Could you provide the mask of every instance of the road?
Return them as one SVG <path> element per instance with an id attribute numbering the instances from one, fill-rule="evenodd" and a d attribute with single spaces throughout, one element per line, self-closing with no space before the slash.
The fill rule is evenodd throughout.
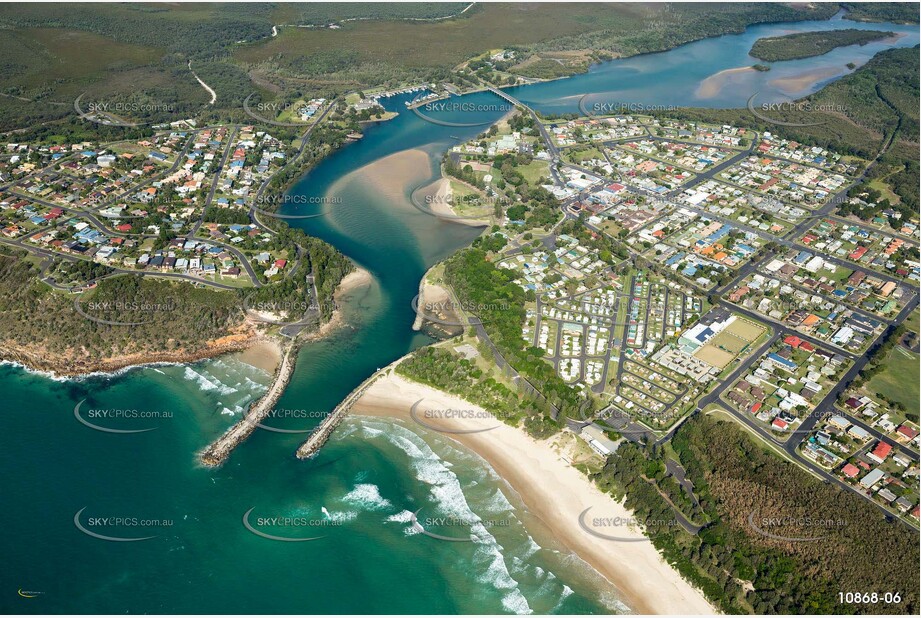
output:
<path id="1" fill-rule="evenodd" d="M 264 195 L 273 177 L 269 177 L 264 180 L 255 194 L 253 202 L 249 212 L 250 220 L 261 229 L 270 233 L 275 234 L 275 230 L 261 222 L 258 217 L 259 211 L 255 210 L 256 206 L 264 203 Z M 315 129 L 335 107 L 337 103 L 337 99 L 333 99 L 327 107 L 323 110 L 314 123 L 309 126 L 301 137 L 301 143 L 296 155 L 292 159 L 292 163 L 302 157 L 308 143 L 309 137 Z"/>
<path id="2" fill-rule="evenodd" d="M 50 208 L 59 208 L 70 215 L 85 218 L 107 235 L 129 239 L 141 240 L 145 239 L 158 238 L 158 235 L 146 234 L 128 234 L 111 229 L 92 212 L 63 206 L 30 196 L 28 200 Z M 232 245 L 213 239 L 193 238 L 190 233 L 185 239 L 216 245 L 220 247 L 233 255 L 247 273 L 255 287 L 264 287 L 246 256 L 238 249 Z M 183 278 L 225 289 L 240 289 L 233 286 L 228 286 L 189 276 Z M 110 267 L 117 271 L 143 275 L 151 274 L 144 271 L 121 269 Z M 29 236 L 55 228 L 53 224 L 30 232 Z M 21 239 L 16 243 L 24 250 L 32 250 L 32 246 L 24 243 Z M 173 277 L 173 273 L 162 273 Z M 161 274 L 156 272 L 157 277 Z"/>

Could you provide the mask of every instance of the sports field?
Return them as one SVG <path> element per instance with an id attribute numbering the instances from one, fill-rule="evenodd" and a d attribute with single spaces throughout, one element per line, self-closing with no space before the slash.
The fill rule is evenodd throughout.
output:
<path id="1" fill-rule="evenodd" d="M 766 332 L 765 328 L 751 321 L 739 317 L 715 336 L 705 345 L 698 349 L 694 356 L 699 359 L 711 365 L 720 369 L 724 368 Z"/>

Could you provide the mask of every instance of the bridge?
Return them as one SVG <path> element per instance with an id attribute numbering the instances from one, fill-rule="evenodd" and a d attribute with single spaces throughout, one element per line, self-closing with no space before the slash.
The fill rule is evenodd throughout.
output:
<path id="1" fill-rule="evenodd" d="M 560 162 L 560 154 L 559 150 L 554 144 L 549 134 L 535 111 L 529 106 L 521 102 L 506 92 L 491 85 L 486 85 L 486 89 L 515 106 L 520 107 L 528 111 L 540 133 L 547 149 L 551 156 L 552 162 L 550 166 L 550 171 L 556 184 L 564 185 L 556 167 Z"/>

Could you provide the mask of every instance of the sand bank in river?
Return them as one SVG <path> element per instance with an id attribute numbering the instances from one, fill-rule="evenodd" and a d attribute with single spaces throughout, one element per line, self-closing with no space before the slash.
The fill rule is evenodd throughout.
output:
<path id="1" fill-rule="evenodd" d="M 702 99 L 709 99 L 718 96 L 723 88 L 730 84 L 735 76 L 748 73 L 755 71 L 751 66 L 727 69 L 716 73 L 701 81 L 695 93 L 696 97 Z"/>
<path id="2" fill-rule="evenodd" d="M 787 94 L 794 95 L 801 93 L 816 83 L 822 81 L 832 78 L 847 72 L 844 67 L 827 67 L 811 70 L 798 74 L 785 77 L 779 77 L 769 81 L 769 85 L 774 87 L 782 91 Z"/>

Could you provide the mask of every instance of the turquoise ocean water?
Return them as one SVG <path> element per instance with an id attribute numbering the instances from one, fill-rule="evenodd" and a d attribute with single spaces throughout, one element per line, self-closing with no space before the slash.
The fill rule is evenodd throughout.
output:
<path id="1" fill-rule="evenodd" d="M 0 436 L 0 455 L 4 564 L 0 572 L 0 610 L 7 613 L 456 613 L 605 613 L 626 611 L 614 589 L 527 520 L 515 496 L 480 459 L 444 437 L 388 421 L 358 417 L 348 420 L 316 459 L 301 463 L 292 454 L 305 434 L 258 431 L 217 471 L 197 466 L 195 454 L 237 419 L 246 404 L 264 391 L 270 376 L 230 356 L 189 366 L 152 367 L 74 381 L 53 380 L 10 365 L 0 365 L 5 429 Z M 305 432 L 371 372 L 430 340 L 410 329 L 414 316 L 410 303 L 426 268 L 470 243 L 480 230 L 434 219 L 408 205 L 409 185 L 396 197 L 385 197 L 364 179 L 361 168 L 391 154 L 418 147 L 430 155 L 429 167 L 419 173 L 434 179 L 441 154 L 454 143 L 474 137 L 483 127 L 448 127 L 430 123 L 404 110 L 405 94 L 386 101 L 401 116 L 368 129 L 365 138 L 326 159 L 292 189 L 293 193 L 342 199 L 326 207 L 327 216 L 293 222 L 334 245 L 373 274 L 373 284 L 350 295 L 345 306 L 348 327 L 302 348 L 295 376 L 277 408 L 302 411 L 301 417 L 274 421 L 275 427 Z M 578 77 L 510 90 L 515 96 L 543 111 L 576 111 L 579 99 L 660 105 L 743 106 L 754 91 L 769 102 L 817 90 L 848 62 L 862 63 L 891 42 L 837 50 L 822 57 L 774 64 L 771 72 L 746 74 L 708 99 L 697 96 L 701 81 L 722 70 L 753 64 L 746 52 L 757 37 L 818 28 L 869 27 L 891 29 L 903 35 L 894 45 L 917 45 L 917 28 L 836 21 L 756 26 L 743 33 L 705 40 L 667 52 L 605 63 Z M 118 434 L 93 431 L 73 418 L 77 404 L 85 418 L 98 409 L 161 413 L 159 418 L 95 418 L 98 424 L 120 429 L 154 429 L 143 433 Z M 453 521 L 433 526 L 446 536 L 475 536 L 475 542 L 445 542 L 416 533 L 410 518 L 413 513 Z M 494 121 L 502 112 L 436 113 L 438 119 L 464 123 Z M 817 78 L 797 92 L 785 92 L 771 81 L 814 71 Z M 466 102 L 494 104 L 499 100 L 489 93 L 466 96 Z M 290 542 L 263 537 L 244 526 L 244 514 L 252 529 L 275 537 L 318 539 Z M 80 530 L 117 538 L 153 538 L 132 542 L 101 540 Z M 25 599 L 18 591 L 41 593 Z"/>

